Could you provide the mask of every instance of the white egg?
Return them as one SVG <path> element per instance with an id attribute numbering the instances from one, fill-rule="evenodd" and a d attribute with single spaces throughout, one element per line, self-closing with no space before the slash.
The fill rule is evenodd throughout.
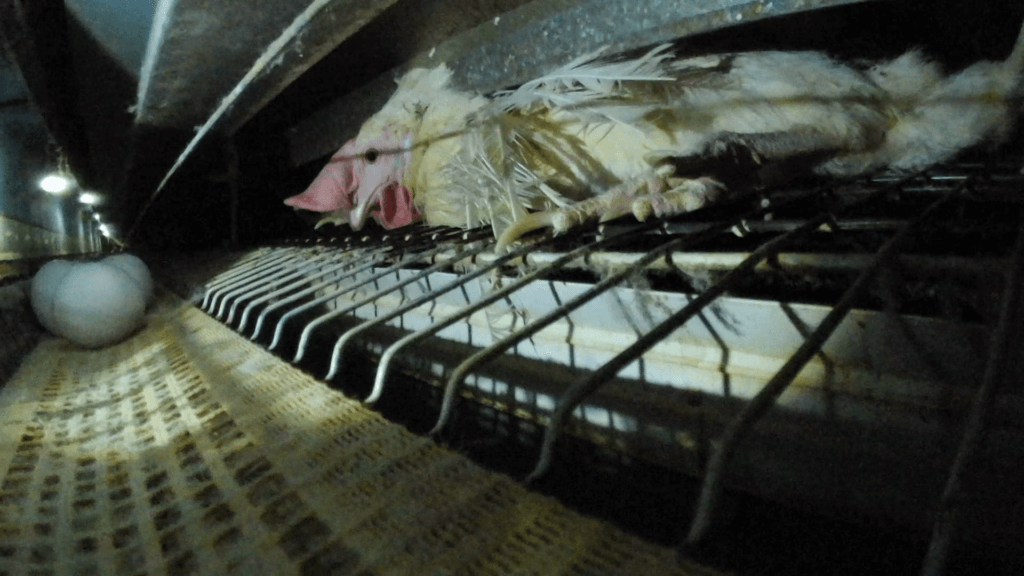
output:
<path id="1" fill-rule="evenodd" d="M 143 293 L 129 275 L 117 267 L 103 262 L 78 264 L 64 278 L 57 289 L 53 309 L 57 333 L 82 346 L 92 348 L 104 346 L 120 341 L 140 326 L 144 317 L 145 301 Z"/>
<path id="2" fill-rule="evenodd" d="M 151 302 L 153 295 L 153 282 L 149 271 L 146 265 L 141 259 L 134 255 L 127 253 L 122 253 L 107 257 L 103 262 L 116 266 L 128 274 L 135 281 L 142 292 L 147 305 Z"/>
<path id="3" fill-rule="evenodd" d="M 57 289 L 65 277 L 74 267 L 74 263 L 62 260 L 52 260 L 38 270 L 31 283 L 31 294 L 30 301 L 34 312 L 42 325 L 51 333 L 58 334 L 54 320 L 54 303 Z"/>

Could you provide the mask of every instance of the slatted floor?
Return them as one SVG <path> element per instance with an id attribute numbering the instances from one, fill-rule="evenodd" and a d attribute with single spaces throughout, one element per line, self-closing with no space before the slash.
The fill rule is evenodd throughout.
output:
<path id="1" fill-rule="evenodd" d="M 624 574 L 716 574 L 697 565 L 676 565 L 671 549 L 655 546 L 566 508 L 386 420 L 243 339 L 183 301 L 165 294 L 145 329 L 122 344 L 99 351 L 84 351 L 56 338 L 44 337 L 0 394 L 0 470 L 5 470 L 0 489 L 0 573 L 5 574 Z"/>

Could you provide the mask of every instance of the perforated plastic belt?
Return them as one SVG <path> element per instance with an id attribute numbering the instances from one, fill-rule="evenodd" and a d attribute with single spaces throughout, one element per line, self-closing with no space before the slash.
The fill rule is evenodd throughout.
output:
<path id="1" fill-rule="evenodd" d="M 714 574 L 697 566 L 676 566 L 671 551 L 632 537 L 607 524 L 583 516 L 405 430 L 288 365 L 178 299 L 165 295 L 146 328 L 123 343 L 101 351 L 84 351 L 54 337 L 42 340 L 0 395 L 0 469 L 5 471 L 0 489 L 0 572 L 35 574 L 449 574 Z"/>

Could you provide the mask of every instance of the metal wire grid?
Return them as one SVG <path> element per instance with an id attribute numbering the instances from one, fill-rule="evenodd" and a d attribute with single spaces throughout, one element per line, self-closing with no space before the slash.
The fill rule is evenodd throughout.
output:
<path id="1" fill-rule="evenodd" d="M 765 200 L 740 214 L 712 222 L 689 221 L 605 227 L 595 240 L 580 240 L 552 253 L 551 249 L 561 239 L 543 238 L 501 255 L 494 255 L 486 231 L 457 232 L 421 229 L 376 237 L 355 235 L 344 239 L 345 249 L 294 246 L 258 251 L 206 284 L 201 307 L 214 316 L 246 330 L 253 315 L 260 311 L 251 337 L 259 338 L 270 314 L 292 306 L 278 319 L 270 349 L 280 348 L 284 326 L 304 312 L 339 301 L 339 297 L 363 289 L 358 297 L 319 315 L 304 325 L 293 361 L 303 359 L 312 333 L 331 321 L 394 294 L 444 269 L 460 269 L 464 271 L 447 283 L 366 320 L 338 336 L 333 347 L 327 378 L 338 375 L 346 347 L 368 329 L 401 319 L 402 315 L 483 278 L 491 280 L 491 287 L 471 303 L 395 341 L 382 351 L 373 387 L 365 403 L 375 403 L 384 392 L 394 359 L 413 346 L 516 292 L 533 281 L 591 263 L 639 241 L 651 249 L 609 273 L 586 290 L 546 314 L 523 323 L 466 358 L 447 378 L 440 415 L 430 434 L 439 435 L 450 422 L 456 399 L 467 376 L 603 293 L 650 268 L 729 233 L 771 232 L 773 236 L 740 260 L 716 282 L 688 298 L 689 302 L 562 393 L 550 415 L 539 460 L 526 481 L 536 480 L 550 468 L 559 435 L 580 405 L 628 366 L 686 322 L 708 310 L 710 304 L 769 261 L 823 227 L 835 230 L 868 229 L 891 234 L 873 256 L 856 261 L 858 274 L 818 326 L 808 332 L 802 345 L 731 421 L 715 444 L 707 467 L 697 511 L 682 549 L 698 546 L 708 533 L 731 459 L 755 423 L 765 415 L 856 304 L 863 299 L 879 271 L 890 264 L 914 235 L 934 224 L 934 216 L 953 199 L 1016 184 L 1016 179 L 968 169 L 967 174 L 935 175 L 876 183 L 860 193 L 826 194 L 814 189 L 770 202 Z M 970 424 L 952 470 L 924 573 L 940 574 L 950 543 L 962 472 L 976 449 L 1008 342 L 1006 319 L 1015 315 L 1021 253 L 1018 243 L 1000 310 L 1000 324 L 993 334 L 985 377 L 969 419 Z M 894 194 L 922 194 L 930 199 L 926 209 L 909 219 L 859 217 L 856 210 Z M 826 208 L 801 220 L 775 220 L 765 217 L 789 206 L 822 206 Z M 366 288 L 398 270 L 415 270 L 415 274 L 377 290 Z M 507 275 L 518 266 L 519 274 Z"/>

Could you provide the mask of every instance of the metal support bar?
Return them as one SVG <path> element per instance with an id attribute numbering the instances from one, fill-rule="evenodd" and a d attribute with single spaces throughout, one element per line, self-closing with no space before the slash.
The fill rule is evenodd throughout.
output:
<path id="1" fill-rule="evenodd" d="M 910 231 L 930 216 L 942 205 L 952 197 L 953 192 L 949 192 L 904 227 L 879 250 L 872 262 L 860 275 L 813 332 L 775 375 L 727 426 L 709 463 L 694 519 L 685 541 L 684 546 L 693 546 L 699 543 L 710 527 L 716 505 L 722 489 L 725 473 L 735 449 L 752 427 L 773 405 L 804 366 L 820 349 L 869 285 L 875 274 L 909 236 Z"/>
<path id="2" fill-rule="evenodd" d="M 956 455 L 941 497 L 930 543 L 921 572 L 922 576 L 941 576 L 952 540 L 960 507 L 964 504 L 963 493 L 963 478 L 981 443 L 985 425 L 985 413 L 990 405 L 999 382 L 1013 327 L 1021 297 L 1021 283 L 1024 278 L 1024 212 L 1022 212 L 1020 229 L 1016 241 L 1009 272 L 1006 279 L 998 322 L 992 337 L 990 352 L 981 385 L 978 390 Z"/>
<path id="3" fill-rule="evenodd" d="M 865 268 L 871 261 L 872 254 L 782 252 L 772 262 L 760 265 L 754 271 L 759 272 L 778 270 L 801 272 L 856 272 Z M 929 274 L 976 276 L 991 274 L 998 271 L 1004 260 L 996 258 L 914 255 L 901 257 L 901 265 L 910 273 L 922 275 Z M 644 267 L 648 270 L 666 271 L 687 270 L 729 270 L 740 264 L 749 254 L 738 252 L 717 252 L 677 251 L 651 262 Z M 588 257 L 586 266 L 569 266 L 580 267 L 617 268 L 632 265 L 645 256 L 645 253 L 631 252 L 600 252 Z M 546 265 L 558 257 L 558 253 L 534 253 L 527 256 L 527 264 L 531 266 Z M 848 231 L 843 222 L 838 221 L 839 228 Z"/>
<path id="4" fill-rule="evenodd" d="M 256 58 L 246 73 L 230 91 L 220 97 L 218 104 L 142 206 L 126 236 L 130 241 L 150 207 L 169 181 L 208 134 L 218 130 L 231 134 L 303 71 L 322 57 L 339 41 L 351 35 L 374 16 L 374 12 L 385 7 L 391 0 L 312 0 L 306 8 L 294 15 L 293 19 L 266 47 Z M 147 105 L 150 99 L 144 90 L 139 99 L 141 113 L 154 109 Z M 340 17 L 337 12 L 343 10 L 345 15 Z M 150 80 L 146 77 L 143 86 Z"/>

